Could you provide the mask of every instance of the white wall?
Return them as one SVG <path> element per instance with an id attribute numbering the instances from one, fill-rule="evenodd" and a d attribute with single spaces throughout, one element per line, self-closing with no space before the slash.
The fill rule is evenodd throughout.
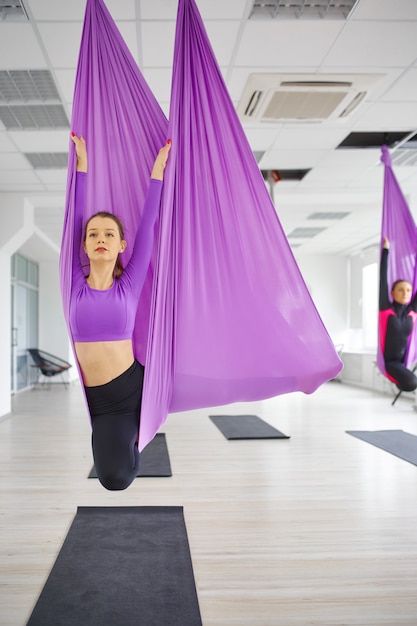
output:
<path id="1" fill-rule="evenodd" d="M 332 339 L 335 344 L 343 343 L 346 350 L 362 351 L 362 275 L 363 267 L 372 263 L 379 262 L 379 246 L 373 246 L 366 250 L 348 257 L 336 256 L 308 256 L 297 258 L 297 262 L 303 275 L 319 313 Z M 374 324 L 377 328 L 377 318 Z"/>
<path id="2" fill-rule="evenodd" d="M 10 393 L 11 381 L 11 373 L 10 369 L 11 359 L 11 300 L 10 275 L 10 256 L 0 250 L 0 300 L 1 304 L 0 309 L 0 417 L 11 413 L 11 397 Z"/>
<path id="3" fill-rule="evenodd" d="M 11 412 L 11 313 L 10 259 L 15 249 L 23 243 L 30 233 L 31 227 L 31 211 L 25 202 L 23 195 L 13 194 L 0 194 L 0 213 L 3 217 L 3 226 L 0 233 L 0 261 L 2 270 L 0 274 L 0 401 L 0 417 L 7 415 Z"/>
<path id="4" fill-rule="evenodd" d="M 297 258 L 297 262 L 317 309 L 328 332 L 334 344 L 345 344 L 346 340 L 347 318 L 348 288 L 347 280 L 348 274 L 348 257 L 336 256 L 324 256 L 308 256 Z"/>
<path id="5" fill-rule="evenodd" d="M 4 248 L 8 246 L 16 247 L 12 239 L 22 230 L 24 223 L 25 213 L 23 209 L 24 205 L 24 197 L 19 194 L 0 194 L 0 213 L 2 216 L 2 227 L 0 231 L 0 248 Z"/>
<path id="6" fill-rule="evenodd" d="M 381 375 L 376 365 L 376 351 L 365 351 L 362 347 L 362 271 L 364 266 L 372 263 L 379 262 L 379 246 L 373 246 L 349 257 L 329 256 L 309 256 L 298 258 L 297 262 L 309 289 L 312 297 L 333 342 L 344 346 L 342 356 L 345 368 L 337 378 L 343 382 L 378 392 L 392 393 L 392 386 L 386 378 Z M 375 318 L 376 329 L 378 322 Z"/>
<path id="7" fill-rule="evenodd" d="M 349 261 L 350 271 L 350 279 L 351 287 L 350 291 L 349 316 L 349 328 L 354 329 L 362 329 L 362 275 L 363 267 L 372 263 L 379 262 L 379 246 L 373 246 L 365 250 L 351 256 Z"/>
<path id="8" fill-rule="evenodd" d="M 395 390 L 395 387 L 379 370 L 376 363 L 376 354 L 357 352 L 346 352 L 342 353 L 341 357 L 344 364 L 344 368 L 338 378 L 343 382 L 351 385 L 373 390 L 374 391 L 388 393 L 392 394 Z"/>

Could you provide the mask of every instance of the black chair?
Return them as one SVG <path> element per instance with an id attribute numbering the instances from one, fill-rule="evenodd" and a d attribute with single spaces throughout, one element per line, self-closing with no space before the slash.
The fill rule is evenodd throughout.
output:
<path id="1" fill-rule="evenodd" d="M 27 349 L 33 361 L 32 367 L 37 368 L 37 378 L 35 382 L 35 388 L 39 382 L 40 375 L 42 375 L 48 379 L 49 384 L 51 381 L 51 377 L 60 376 L 65 387 L 69 384 L 63 375 L 64 372 L 70 369 L 72 365 L 66 361 L 47 352 L 34 348 L 32 349 Z"/>

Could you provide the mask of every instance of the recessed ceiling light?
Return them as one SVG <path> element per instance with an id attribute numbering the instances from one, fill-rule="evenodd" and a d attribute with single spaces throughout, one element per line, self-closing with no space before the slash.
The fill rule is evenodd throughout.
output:
<path id="1" fill-rule="evenodd" d="M 0 105 L 2 102 L 10 104 L 33 103 L 60 102 L 59 95 L 50 71 L 46 70 L 16 70 L 12 71 L 4 70 L 0 72 Z"/>
<path id="2" fill-rule="evenodd" d="M 359 0 L 254 0 L 252 10 L 249 19 L 347 19 L 353 10 Z"/>
<path id="3" fill-rule="evenodd" d="M 349 212 L 317 212 L 310 214 L 307 219 L 318 220 L 340 220 L 344 218 L 350 214 Z"/>
<path id="4" fill-rule="evenodd" d="M 0 106 L 0 122 L 2 122 L 7 130 L 53 129 L 60 128 L 69 128 L 68 118 L 62 105 L 18 105 L 16 106 Z"/>
<path id="5" fill-rule="evenodd" d="M 25 153 L 24 155 L 28 160 L 34 169 L 63 169 L 68 167 L 68 153 Z"/>
<path id="6" fill-rule="evenodd" d="M 287 235 L 288 238 L 312 238 L 324 231 L 327 228 L 318 228 L 302 227 L 298 227 L 300 228 L 295 228 L 292 232 Z"/>

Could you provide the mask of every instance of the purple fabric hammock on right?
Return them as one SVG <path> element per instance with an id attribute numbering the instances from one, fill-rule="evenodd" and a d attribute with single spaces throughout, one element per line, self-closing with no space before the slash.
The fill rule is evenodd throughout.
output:
<path id="1" fill-rule="evenodd" d="M 223 80 L 194 0 L 179 0 L 168 134 L 173 141 L 165 178 L 161 212 L 157 262 L 155 270 L 139 443 L 139 450 L 153 437 L 169 412 L 262 399 L 294 391 L 313 392 L 323 383 L 335 377 L 343 366 L 310 296 L 279 221 L 274 207 Z"/>
<path id="2" fill-rule="evenodd" d="M 417 245 L 417 230 L 414 220 L 392 168 L 392 161 L 387 146 L 381 146 L 381 160 L 384 165 L 383 203 L 381 233 L 381 247 L 385 236 L 389 239 L 390 243 L 388 270 L 388 283 L 390 287 L 395 280 L 402 278 L 410 282 L 413 287 L 413 295 L 417 289 L 416 263 Z M 405 363 L 406 366 L 410 366 L 417 361 L 417 341 L 415 330 L 410 336 Z M 377 361 L 380 371 L 386 376 L 384 360 L 380 343 L 378 341 Z"/>

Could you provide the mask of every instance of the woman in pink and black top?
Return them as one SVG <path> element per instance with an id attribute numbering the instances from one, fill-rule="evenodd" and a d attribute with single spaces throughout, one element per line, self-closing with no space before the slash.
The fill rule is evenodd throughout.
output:
<path id="1" fill-rule="evenodd" d="M 142 219 L 135 238 L 134 248 L 127 266 L 123 269 L 118 256 L 126 249 L 122 224 L 113 214 L 105 212 L 96 213 L 88 221 L 83 232 L 87 170 L 87 153 L 85 140 L 72 133 L 77 156 L 72 284 L 70 307 L 70 326 L 76 354 L 81 371 L 92 422 L 92 445 L 95 467 L 100 482 L 109 490 L 126 489 L 137 475 L 139 463 L 139 454 L 137 446 L 144 368 L 133 356 L 132 337 L 138 303 L 151 258 L 154 236 L 154 227 L 159 211 L 164 172 L 170 148 L 170 139 L 158 153 L 152 171 Z M 83 273 L 79 256 L 81 241 L 90 263 L 90 271 L 87 277 Z"/>
<path id="2" fill-rule="evenodd" d="M 388 272 L 389 240 L 385 236 L 383 246 L 380 267 L 379 312 L 379 338 L 387 376 L 402 391 L 411 392 L 417 388 L 417 378 L 414 373 L 407 368 L 405 364 L 410 338 L 414 330 L 417 318 L 417 293 L 412 294 L 412 286 L 409 281 L 401 278 L 394 281 L 389 295 L 388 286 Z"/>

